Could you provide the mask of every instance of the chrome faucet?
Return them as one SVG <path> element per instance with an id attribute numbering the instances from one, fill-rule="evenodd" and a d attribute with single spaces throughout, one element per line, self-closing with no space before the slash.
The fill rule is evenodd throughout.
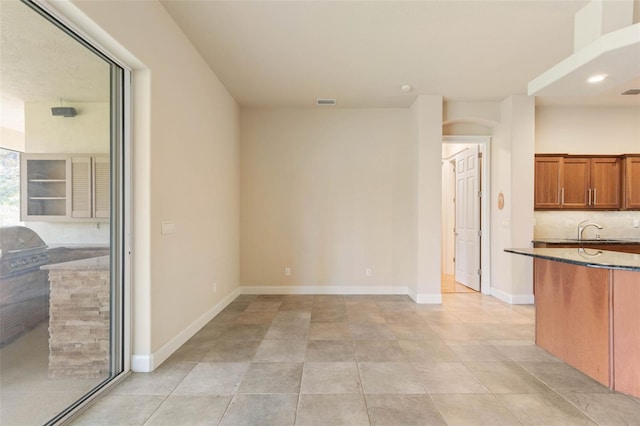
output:
<path id="1" fill-rule="evenodd" d="M 579 224 L 578 231 L 578 240 L 582 240 L 583 239 L 582 235 L 585 229 L 591 226 L 593 226 L 600 230 L 604 228 L 603 227 L 595 222 L 591 222 L 587 223 L 588 221 L 587 219 Z"/>

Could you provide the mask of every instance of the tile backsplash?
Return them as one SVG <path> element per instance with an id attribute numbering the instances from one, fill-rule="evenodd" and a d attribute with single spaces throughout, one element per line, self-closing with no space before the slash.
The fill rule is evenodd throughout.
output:
<path id="1" fill-rule="evenodd" d="M 595 222 L 602 226 L 602 230 L 591 227 L 584 231 L 584 238 L 596 238 L 596 234 L 600 234 L 600 238 L 640 238 L 640 228 L 634 228 L 634 221 L 640 221 L 640 211 L 536 211 L 534 215 L 535 220 L 534 233 L 534 238 L 577 238 L 578 224 L 583 221 L 587 220 Z"/>

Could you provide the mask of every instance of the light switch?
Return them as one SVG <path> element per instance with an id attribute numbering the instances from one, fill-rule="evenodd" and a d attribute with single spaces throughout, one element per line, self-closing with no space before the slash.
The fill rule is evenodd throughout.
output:
<path id="1" fill-rule="evenodd" d="M 640 228 L 640 219 L 634 219 L 633 222 L 633 227 L 636 228 Z"/>
<path id="2" fill-rule="evenodd" d="M 161 224 L 161 234 L 164 235 L 171 234 L 175 232 L 175 223 L 172 221 L 162 221 Z"/>

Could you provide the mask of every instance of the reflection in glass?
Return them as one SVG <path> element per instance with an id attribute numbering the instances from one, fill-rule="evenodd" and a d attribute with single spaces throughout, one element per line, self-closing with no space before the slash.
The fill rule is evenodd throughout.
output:
<path id="1" fill-rule="evenodd" d="M 114 209 L 110 200 L 114 192 L 111 159 L 114 151 L 113 110 L 114 70 L 116 66 L 73 37 L 29 4 L 16 1 L 0 1 L 1 148 L 3 164 L 11 164 L 12 168 L 2 169 L 2 200 L 11 200 L 11 205 L 3 209 L 0 224 L 0 362 L 0 424 L 39 425 L 54 420 L 122 370 L 113 356 L 118 336 L 113 326 L 119 307 L 115 302 L 113 273 Z M 60 114 L 73 109 L 76 114 Z"/>

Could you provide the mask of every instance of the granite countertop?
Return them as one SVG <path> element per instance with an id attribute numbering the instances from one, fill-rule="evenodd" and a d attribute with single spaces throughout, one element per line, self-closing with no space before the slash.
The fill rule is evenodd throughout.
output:
<path id="1" fill-rule="evenodd" d="M 625 270 L 640 272 L 640 254 L 627 253 L 604 250 L 584 248 L 510 248 L 504 250 L 506 252 L 544 259 L 590 267 L 597 268 Z"/>
<path id="2" fill-rule="evenodd" d="M 532 243 L 559 244 L 592 245 L 596 244 L 600 245 L 605 244 L 640 244 L 640 238 L 618 238 L 615 237 L 611 238 L 589 239 L 584 239 L 580 240 L 576 238 L 535 238 Z"/>
<path id="3" fill-rule="evenodd" d="M 46 270 L 106 270 L 110 268 L 110 256 L 104 256 L 82 259 L 54 264 L 44 265 L 40 269 Z"/>

